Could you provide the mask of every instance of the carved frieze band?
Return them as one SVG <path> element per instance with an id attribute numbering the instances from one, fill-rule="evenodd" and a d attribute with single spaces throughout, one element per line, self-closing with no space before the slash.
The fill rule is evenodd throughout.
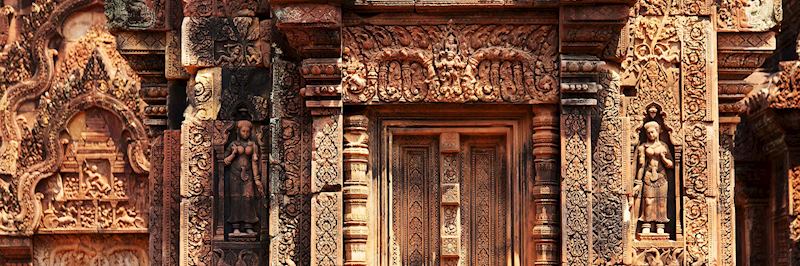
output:
<path id="1" fill-rule="evenodd" d="M 470 25 L 451 24 L 445 25 L 397 26 L 352 26 L 344 28 L 342 40 L 344 47 L 341 67 L 344 101 L 349 103 L 436 102 L 498 102 L 521 103 L 556 103 L 558 96 L 558 70 L 556 62 L 557 48 L 557 32 L 552 25 Z"/>

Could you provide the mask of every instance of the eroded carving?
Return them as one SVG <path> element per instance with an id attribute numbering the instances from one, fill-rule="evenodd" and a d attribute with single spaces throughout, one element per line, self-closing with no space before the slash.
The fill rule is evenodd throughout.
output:
<path id="1" fill-rule="evenodd" d="M 264 194 L 264 188 L 261 182 L 259 155 L 260 150 L 253 136 L 253 124 L 249 121 L 241 120 L 236 123 L 235 137 L 226 144 L 224 162 L 225 167 L 225 178 L 227 191 L 226 195 L 229 211 L 226 221 L 231 227 L 232 232 L 228 234 L 230 238 L 247 237 L 255 237 L 259 218 L 258 206 L 260 195 Z"/>

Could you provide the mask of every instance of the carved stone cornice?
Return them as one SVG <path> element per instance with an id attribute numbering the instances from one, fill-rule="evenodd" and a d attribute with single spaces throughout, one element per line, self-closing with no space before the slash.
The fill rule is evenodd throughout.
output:
<path id="1" fill-rule="evenodd" d="M 624 49 L 618 49 L 626 45 L 620 37 L 627 35 L 625 28 L 632 8 L 626 3 L 619 3 L 615 4 L 607 3 L 608 4 L 584 5 L 562 5 L 560 11 L 560 51 L 564 54 L 582 54 L 593 55 L 605 59 L 611 59 L 615 61 L 622 61 Z M 571 3 L 580 3 L 589 1 L 576 1 Z"/>
<path id="2" fill-rule="evenodd" d="M 561 55 L 560 59 L 561 79 L 561 105 L 578 107 L 582 106 L 591 107 L 597 105 L 596 93 L 598 92 L 600 79 L 600 70 L 606 64 L 595 56 L 579 55 Z"/>
<path id="3" fill-rule="evenodd" d="M 342 23 L 342 14 L 341 7 L 335 4 L 313 3 L 305 3 L 297 1 L 281 1 L 271 3 L 277 28 L 284 33 L 289 44 L 294 51 L 303 58 L 325 57 L 336 58 L 340 56 L 341 45 L 340 31 Z"/>

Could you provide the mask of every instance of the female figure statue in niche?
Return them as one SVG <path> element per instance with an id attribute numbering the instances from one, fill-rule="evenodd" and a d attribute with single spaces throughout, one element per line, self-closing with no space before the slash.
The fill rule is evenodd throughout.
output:
<path id="1" fill-rule="evenodd" d="M 642 234 L 649 234 L 653 225 L 657 228 L 657 234 L 664 234 L 665 224 L 669 222 L 667 212 L 668 184 L 669 180 L 666 169 L 673 167 L 673 160 L 668 145 L 659 139 L 661 132 L 661 127 L 659 123 L 655 121 L 651 121 L 644 124 L 644 128 L 647 140 L 637 147 L 637 156 L 638 166 L 636 178 L 634 181 L 634 190 L 640 197 L 640 211 L 638 219 L 642 224 Z"/>
<path id="2" fill-rule="evenodd" d="M 248 236 L 255 235 L 254 227 L 259 221 L 257 208 L 258 204 L 256 188 L 259 194 L 263 194 L 263 189 L 260 179 L 258 164 L 258 150 L 256 142 L 252 137 L 251 131 L 253 126 L 251 122 L 244 120 L 239 120 L 236 125 L 236 138 L 229 143 L 226 147 L 223 162 L 226 166 L 225 176 L 228 183 L 226 187 L 228 191 L 230 213 L 227 222 L 231 225 L 233 232 L 229 235 L 236 236 Z"/>

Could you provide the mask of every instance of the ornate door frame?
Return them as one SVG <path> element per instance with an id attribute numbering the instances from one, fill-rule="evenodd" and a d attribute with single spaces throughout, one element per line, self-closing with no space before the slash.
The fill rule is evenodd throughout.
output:
<path id="1" fill-rule="evenodd" d="M 506 158 L 509 182 L 507 213 L 509 214 L 507 228 L 510 237 L 506 240 L 509 246 L 508 265 L 518 265 L 522 262 L 510 260 L 521 258 L 512 254 L 524 254 L 525 239 L 529 235 L 523 228 L 525 224 L 525 216 L 534 214 L 525 212 L 526 204 L 523 198 L 525 191 L 525 177 L 532 176 L 533 157 L 527 147 L 531 147 L 531 120 L 532 114 L 526 106 L 490 106 L 511 110 L 494 113 L 478 113 L 476 106 L 446 105 L 425 107 L 429 112 L 423 116 L 418 112 L 414 114 L 415 107 L 407 106 L 385 106 L 368 109 L 372 121 L 371 126 L 375 141 L 371 142 L 371 150 L 379 151 L 372 153 L 372 184 L 369 203 L 371 207 L 369 227 L 372 236 L 381 236 L 370 241 L 370 247 L 373 251 L 370 265 L 389 265 L 388 224 L 387 218 L 389 209 L 387 205 L 390 201 L 389 189 L 386 185 L 391 177 L 389 171 L 389 162 L 391 155 L 391 139 L 398 135 L 432 135 L 452 133 L 459 133 L 463 136 L 474 134 L 485 134 L 506 137 Z"/>

